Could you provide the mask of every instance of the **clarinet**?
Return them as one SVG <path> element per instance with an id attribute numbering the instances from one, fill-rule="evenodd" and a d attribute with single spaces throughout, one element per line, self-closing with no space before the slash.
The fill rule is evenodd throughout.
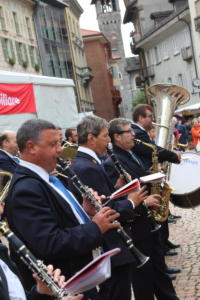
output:
<path id="1" fill-rule="evenodd" d="M 87 198 L 94 207 L 98 213 L 102 207 L 103 207 L 101 203 L 99 203 L 91 193 L 88 186 L 87 186 L 83 184 L 75 173 L 70 167 L 65 165 L 64 161 L 58 157 L 58 161 L 61 168 L 62 166 L 62 171 L 64 175 L 71 179 L 72 183 L 81 194 L 83 198 L 84 197 Z M 137 264 L 137 268 L 139 268 L 143 266 L 149 259 L 149 257 L 145 256 L 141 251 L 136 248 L 131 237 L 127 234 L 123 227 L 120 225 L 117 229 L 117 231 L 120 236 L 125 243 L 127 247 L 133 255 L 135 259 Z M 118 223 L 117 221 L 113 221 L 113 223 Z"/>
<path id="2" fill-rule="evenodd" d="M 128 173 L 127 172 L 122 166 L 120 162 L 116 156 L 113 151 L 112 143 L 109 143 L 107 147 L 107 151 L 113 161 L 114 165 L 116 169 L 119 174 L 119 175 L 123 175 L 124 178 L 126 183 L 129 183 L 131 180 Z M 151 213 L 151 211 L 142 201 L 142 207 L 145 215 L 148 219 L 152 228 L 151 231 L 152 232 L 154 232 L 161 228 L 161 225 L 156 222 Z"/>
<path id="3" fill-rule="evenodd" d="M 109 154 L 113 161 L 114 165 L 116 169 L 119 174 L 119 175 L 123 175 L 124 178 L 126 183 L 129 183 L 131 181 L 129 176 L 128 171 L 127 173 L 125 169 L 124 169 L 119 161 L 113 151 L 112 143 L 108 143 L 107 149 L 107 153 Z"/>
<path id="4" fill-rule="evenodd" d="M 23 243 L 9 228 L 6 222 L 4 221 L 0 221 L 0 230 L 4 236 L 6 236 L 16 253 L 19 254 L 20 258 L 27 266 L 32 272 L 37 274 L 40 279 L 47 285 L 52 292 L 56 299 L 61 300 L 62 300 L 64 296 L 68 296 L 67 295 L 66 291 L 58 286 L 51 277 L 51 276 L 47 274 L 47 268 L 43 263 L 41 260 L 37 260 L 35 257 L 28 249 Z"/>

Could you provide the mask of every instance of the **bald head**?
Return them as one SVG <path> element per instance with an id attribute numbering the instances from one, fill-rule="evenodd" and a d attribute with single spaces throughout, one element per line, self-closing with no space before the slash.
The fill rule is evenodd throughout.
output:
<path id="1" fill-rule="evenodd" d="M 12 131 L 5 131 L 0 134 L 0 149 L 1 149 L 9 153 L 14 156 L 17 154 L 18 150 L 18 148 L 16 140 L 16 133 Z"/>

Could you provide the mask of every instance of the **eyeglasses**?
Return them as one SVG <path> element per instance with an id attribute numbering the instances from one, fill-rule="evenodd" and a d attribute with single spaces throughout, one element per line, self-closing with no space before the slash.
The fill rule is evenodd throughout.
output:
<path id="1" fill-rule="evenodd" d="M 128 130 L 122 130 L 117 132 L 117 134 L 130 133 L 134 132 L 133 131 L 132 129 Z"/>
<path id="2" fill-rule="evenodd" d="M 153 118 L 153 117 L 152 113 L 151 115 L 146 115 L 146 118 Z"/>

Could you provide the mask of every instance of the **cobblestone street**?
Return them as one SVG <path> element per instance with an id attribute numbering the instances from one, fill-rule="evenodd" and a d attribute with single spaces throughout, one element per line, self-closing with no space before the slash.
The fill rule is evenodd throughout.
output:
<path id="1" fill-rule="evenodd" d="M 169 257 L 166 257 L 167 266 L 179 268 L 182 270 L 180 274 L 177 274 L 177 278 L 173 281 L 178 297 L 182 300 L 200 300 L 200 206 L 194 209 L 183 209 L 172 206 L 171 205 L 170 209 L 173 214 L 182 216 L 182 218 L 178 220 L 176 224 L 170 224 L 170 240 L 175 244 L 181 244 L 181 248 L 178 248 L 178 255 Z"/>
<path id="2" fill-rule="evenodd" d="M 173 243 L 177 244 L 181 244 L 181 248 L 178 249 L 179 254 L 171 257 L 167 257 L 167 264 L 171 267 L 176 267 L 182 269 L 182 271 L 173 282 L 180 300 L 195 300 L 200 299 L 200 207 L 193 209 L 181 209 L 173 206 L 171 209 L 172 213 L 177 215 L 181 215 L 183 217 L 178 220 L 176 224 L 170 224 L 170 239 Z"/>

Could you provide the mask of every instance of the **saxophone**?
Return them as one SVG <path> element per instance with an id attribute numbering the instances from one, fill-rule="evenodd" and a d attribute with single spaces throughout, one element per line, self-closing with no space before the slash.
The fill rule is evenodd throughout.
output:
<path id="1" fill-rule="evenodd" d="M 160 207 L 155 207 L 151 208 L 151 213 L 154 218 L 157 222 L 163 222 L 168 218 L 169 212 L 169 205 L 170 195 L 173 189 L 172 188 L 166 181 L 161 183 L 159 182 L 155 182 L 151 184 L 151 194 L 161 194 Z M 152 173 L 156 173 L 160 171 L 159 167 L 158 156 L 158 151 L 156 145 L 150 144 L 137 139 L 134 139 L 135 143 L 137 144 L 141 144 L 148 147 L 152 149 Z"/>

